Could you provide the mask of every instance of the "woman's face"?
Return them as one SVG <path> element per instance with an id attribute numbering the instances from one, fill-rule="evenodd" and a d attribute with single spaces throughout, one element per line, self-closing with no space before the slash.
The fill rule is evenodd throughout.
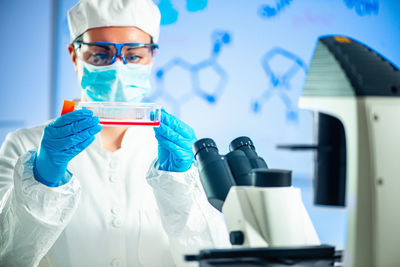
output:
<path id="1" fill-rule="evenodd" d="M 135 27 L 101 27 L 97 28 L 90 29 L 84 33 L 82 37 L 84 39 L 81 41 L 88 43 L 101 42 L 124 43 L 151 43 L 151 39 L 150 35 L 139 29 Z M 68 50 L 71 56 L 78 79 L 79 84 L 81 82 L 83 71 L 82 63 L 79 54 L 79 50 L 77 52 L 72 44 L 68 45 Z M 141 60 L 140 64 L 151 64 L 152 56 L 150 56 Z M 122 59 L 117 58 L 118 61 Z"/>

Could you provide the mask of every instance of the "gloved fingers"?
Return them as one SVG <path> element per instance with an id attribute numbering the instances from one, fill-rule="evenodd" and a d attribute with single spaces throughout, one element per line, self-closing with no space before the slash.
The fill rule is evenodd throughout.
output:
<path id="1" fill-rule="evenodd" d="M 163 109 L 162 108 L 161 117 L 161 123 L 166 125 L 170 128 L 178 133 L 182 136 L 186 138 L 191 139 L 195 138 L 195 134 L 193 129 L 188 125 L 174 116 L 170 114 Z"/>
<path id="2" fill-rule="evenodd" d="M 57 128 L 53 127 L 49 127 L 49 129 L 47 129 L 49 133 L 54 138 L 59 139 L 76 134 L 94 126 L 99 124 L 100 120 L 97 116 L 93 117 L 87 117 L 81 120 L 72 122 L 72 123 Z"/>
<path id="3" fill-rule="evenodd" d="M 154 129 L 156 136 L 156 137 L 161 136 L 175 143 L 179 143 L 186 139 L 186 138 L 180 135 L 175 131 L 171 129 L 171 128 L 164 124 L 161 124 L 160 127 Z"/>
<path id="4" fill-rule="evenodd" d="M 193 158 L 189 158 L 191 159 L 182 159 L 176 160 L 171 163 L 165 162 L 160 162 L 159 168 L 160 170 L 178 172 L 184 172 L 188 170 L 189 170 L 192 165 L 193 161 Z"/>
<path id="5" fill-rule="evenodd" d="M 168 140 L 173 143 L 180 147 L 187 149 L 191 149 L 193 144 L 195 141 L 195 139 L 189 139 L 182 136 L 178 134 L 178 133 L 171 129 L 167 126 L 163 124 L 161 124 L 159 128 L 154 128 L 156 138 L 160 141 L 160 137 L 166 140 Z"/>
<path id="6" fill-rule="evenodd" d="M 162 136 L 169 140 L 182 146 L 186 145 L 191 147 L 196 139 L 193 129 L 187 125 L 166 112 L 165 110 L 162 110 L 162 119 L 163 117 L 160 127 L 154 129 L 156 136 Z M 185 129 L 178 128 L 180 126 L 184 127 Z"/>
<path id="7" fill-rule="evenodd" d="M 93 135 L 88 138 L 80 143 L 77 144 L 66 151 L 66 153 L 73 157 L 77 155 L 88 147 L 95 139 L 95 138 Z"/>
<path id="8" fill-rule="evenodd" d="M 162 137 L 161 136 L 159 140 L 159 144 L 164 149 L 168 150 L 170 154 L 167 160 L 159 158 L 159 165 L 160 163 L 159 169 L 162 170 L 167 171 L 182 172 L 186 171 L 190 168 L 192 164 L 194 159 L 194 155 L 190 149 L 184 149 L 180 147 L 174 143 Z"/>
<path id="9" fill-rule="evenodd" d="M 195 138 L 195 134 L 193 129 L 185 123 L 174 116 L 170 114 L 163 109 L 162 108 L 161 115 L 161 124 L 165 124 L 166 125 L 170 128 L 178 133 L 182 136 L 186 138 L 191 139 Z"/>
<path id="10" fill-rule="evenodd" d="M 78 144 L 101 131 L 102 127 L 103 126 L 97 125 L 95 125 L 91 127 L 75 134 L 67 136 L 63 138 L 53 138 L 47 139 L 44 143 L 42 140 L 42 146 L 43 146 L 50 151 L 61 152 L 65 151 Z"/>
<path id="11" fill-rule="evenodd" d="M 86 109 L 82 109 L 80 110 L 76 110 L 72 112 L 65 114 L 56 119 L 55 121 L 50 124 L 51 125 L 56 128 L 65 126 L 74 122 L 77 121 L 84 119 L 88 117 L 92 117 L 93 116 L 93 112 L 90 110 Z"/>
<path id="12" fill-rule="evenodd" d="M 163 147 L 169 151 L 170 153 L 182 155 L 182 156 L 185 155 L 190 154 L 188 155 L 193 155 L 193 153 L 191 147 L 192 146 L 181 146 L 178 144 L 174 142 L 173 142 L 166 138 L 162 136 L 157 136 L 157 138 L 159 145 Z"/>
<path id="13" fill-rule="evenodd" d="M 73 135 L 67 137 L 63 139 L 61 139 L 64 145 L 64 149 L 68 150 L 89 138 L 95 135 L 101 131 L 102 130 L 102 126 L 98 125 L 96 125 Z"/>

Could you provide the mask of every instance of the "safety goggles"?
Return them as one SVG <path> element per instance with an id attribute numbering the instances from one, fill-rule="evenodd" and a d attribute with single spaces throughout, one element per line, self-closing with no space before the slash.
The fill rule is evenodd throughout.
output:
<path id="1" fill-rule="evenodd" d="M 87 43 L 80 41 L 74 41 L 73 43 L 79 57 L 85 62 L 95 66 L 105 66 L 113 64 L 118 57 L 122 60 L 124 64 L 132 63 L 137 64 L 150 64 L 152 57 L 154 49 L 158 48 L 158 44 L 146 43 L 119 43 L 101 42 Z"/>

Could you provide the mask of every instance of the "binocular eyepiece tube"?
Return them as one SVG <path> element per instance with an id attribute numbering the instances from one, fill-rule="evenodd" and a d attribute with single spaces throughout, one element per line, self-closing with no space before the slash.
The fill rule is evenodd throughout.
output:
<path id="1" fill-rule="evenodd" d="M 217 147 L 214 141 L 209 138 L 204 138 L 197 141 L 193 146 L 193 151 L 199 170 L 200 178 L 209 202 L 217 209 L 221 211 L 224 202 L 231 186 L 257 186 L 268 187 L 291 186 L 291 171 L 283 170 L 275 170 L 269 169 L 263 158 L 259 157 L 256 152 L 255 147 L 250 138 L 246 137 L 238 137 L 231 142 L 229 146 L 230 152 L 225 155 L 220 155 Z"/>

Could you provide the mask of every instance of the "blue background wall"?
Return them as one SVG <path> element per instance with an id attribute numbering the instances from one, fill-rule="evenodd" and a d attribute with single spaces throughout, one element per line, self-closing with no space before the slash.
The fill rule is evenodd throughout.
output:
<path id="1" fill-rule="evenodd" d="M 399 1 L 391 0 L 273 0 L 230 1 L 226 0 L 158 0 L 158 4 L 162 13 L 162 25 L 159 43 L 160 47 L 154 62 L 153 91 L 148 100 L 163 104 L 166 109 L 191 125 L 196 131 L 198 138 L 211 137 L 217 142 L 221 153 L 228 152 L 228 143 L 237 136 L 246 135 L 252 138 L 259 154 L 263 156 L 271 168 L 293 169 L 295 185 L 302 188 L 303 198 L 322 241 L 343 247 L 345 240 L 346 210 L 341 208 L 314 207 L 312 203 L 313 156 L 311 152 L 290 152 L 277 150 L 275 145 L 285 143 L 309 143 L 313 142 L 312 112 L 298 110 L 297 104 L 318 37 L 328 34 L 347 35 L 364 43 L 381 53 L 396 65 L 400 67 L 400 53 L 398 49 L 400 38 Z M 13 40 L 12 45 L 4 41 L 0 43 L 3 52 L 3 63 L 0 68 L 0 142 L 4 137 L 5 133 L 16 128 L 35 125 L 58 115 L 64 99 L 79 98 L 80 92 L 66 47 L 69 41 L 66 12 L 77 0 L 41 1 L 0 1 L 0 35 L 3 40 Z M 14 53 L 4 53 L 12 48 Z"/>
<path id="2" fill-rule="evenodd" d="M 51 92 L 50 87 L 52 72 L 50 67 L 52 63 L 52 9 L 51 0 L 32 1 L 18 0 L 13 1 L 0 1 L 0 49 L 1 53 L 0 76 L 0 141 L 1 143 L 7 133 L 18 128 L 42 123 L 50 118 L 50 96 Z"/>

